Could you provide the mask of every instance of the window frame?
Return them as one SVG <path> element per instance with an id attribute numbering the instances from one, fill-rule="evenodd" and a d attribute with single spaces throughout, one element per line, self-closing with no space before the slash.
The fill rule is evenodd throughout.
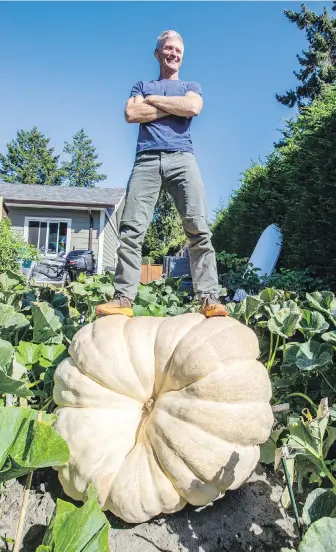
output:
<path id="1" fill-rule="evenodd" d="M 46 243 L 49 237 L 49 227 L 50 229 L 49 223 L 67 223 L 66 245 L 66 249 L 65 254 L 67 255 L 70 251 L 71 228 L 72 220 L 71 218 L 57 217 L 28 216 L 25 216 L 24 227 L 24 239 L 28 244 L 29 230 L 29 222 L 46 222 L 47 224 Z M 45 257 L 49 257 L 54 258 L 58 256 L 58 253 L 40 253 Z"/>

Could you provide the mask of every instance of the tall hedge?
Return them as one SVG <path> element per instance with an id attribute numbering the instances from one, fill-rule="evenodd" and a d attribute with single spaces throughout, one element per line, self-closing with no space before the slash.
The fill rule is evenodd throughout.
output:
<path id="1" fill-rule="evenodd" d="M 305 108 L 295 121 L 288 122 L 281 141 L 264 164 L 255 164 L 244 173 L 239 190 L 234 193 L 227 207 L 218 213 L 213 228 L 213 242 L 216 250 L 237 254 L 243 257 L 250 256 L 261 232 L 271 223 L 278 223 L 284 235 L 284 244 L 280 261 L 282 266 L 290 268 L 304 268 L 311 267 L 317 274 L 336 287 L 336 85 L 326 85 L 321 94 L 310 106 Z"/>

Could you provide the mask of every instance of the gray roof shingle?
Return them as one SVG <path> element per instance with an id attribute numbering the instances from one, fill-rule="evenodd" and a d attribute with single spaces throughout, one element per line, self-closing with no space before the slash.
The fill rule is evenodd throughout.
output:
<path id="1" fill-rule="evenodd" d="M 125 193 L 125 189 L 121 188 L 86 188 L 55 186 L 29 185 L 6 183 L 0 181 L 0 197 L 3 197 L 5 203 L 11 203 L 57 205 L 80 205 L 99 208 L 109 207 L 117 205 L 123 197 Z"/>

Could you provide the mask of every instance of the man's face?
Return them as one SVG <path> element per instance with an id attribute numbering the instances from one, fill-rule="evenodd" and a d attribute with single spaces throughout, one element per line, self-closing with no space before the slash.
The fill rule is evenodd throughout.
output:
<path id="1" fill-rule="evenodd" d="M 167 37 L 162 45 L 160 50 L 156 50 L 156 56 L 161 66 L 173 73 L 178 71 L 182 64 L 183 52 L 183 45 L 180 40 L 176 37 Z"/>

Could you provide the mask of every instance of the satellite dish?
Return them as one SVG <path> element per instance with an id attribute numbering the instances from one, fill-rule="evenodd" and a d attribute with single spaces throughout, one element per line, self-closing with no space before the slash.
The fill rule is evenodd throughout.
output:
<path id="1" fill-rule="evenodd" d="M 282 234 L 279 228 L 276 224 L 271 224 L 265 229 L 261 235 L 249 260 L 249 261 L 257 271 L 258 276 L 261 280 L 272 273 L 276 265 L 282 248 L 283 238 Z M 248 294 L 242 289 L 237 289 L 232 301 L 242 301 Z"/>
<path id="2" fill-rule="evenodd" d="M 283 238 L 282 234 L 279 228 L 276 224 L 271 224 L 263 231 L 251 256 L 249 262 L 258 270 L 258 274 L 261 279 L 266 276 L 270 275 L 274 269 L 278 260 L 282 248 Z"/>

